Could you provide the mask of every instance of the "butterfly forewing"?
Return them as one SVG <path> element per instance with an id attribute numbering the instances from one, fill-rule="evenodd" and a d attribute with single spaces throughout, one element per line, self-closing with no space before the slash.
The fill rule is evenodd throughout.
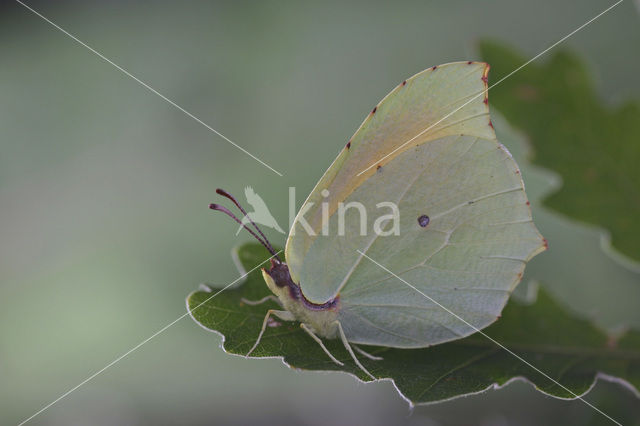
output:
<path id="1" fill-rule="evenodd" d="M 495 134 L 491 126 L 486 99 L 488 64 L 476 62 L 459 62 L 437 66 L 421 72 L 401 83 L 391 92 L 369 113 L 360 127 L 318 183 L 300 210 L 299 216 L 304 213 L 304 220 L 309 223 L 314 232 L 310 233 L 302 226 L 298 216 L 294 222 L 286 245 L 285 254 L 292 277 L 296 282 L 300 282 L 303 290 L 308 290 L 312 301 L 319 303 L 324 302 L 313 295 L 316 284 L 301 282 L 300 276 L 310 245 L 321 232 L 322 220 L 322 203 L 327 203 L 329 214 L 335 214 L 338 204 L 343 201 L 366 180 L 399 154 L 418 145 L 449 135 L 466 135 L 494 139 Z M 328 197 L 322 197 L 322 190 L 328 190 Z"/>

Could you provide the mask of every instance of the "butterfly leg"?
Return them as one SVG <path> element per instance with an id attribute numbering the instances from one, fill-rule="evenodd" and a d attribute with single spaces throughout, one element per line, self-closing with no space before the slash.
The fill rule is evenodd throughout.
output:
<path id="1" fill-rule="evenodd" d="M 382 357 L 376 356 L 365 351 L 356 345 L 354 344 L 351 346 L 358 352 L 362 355 L 370 359 L 375 361 L 379 361 L 385 359 Z"/>
<path id="2" fill-rule="evenodd" d="M 271 315 L 273 315 L 284 321 L 294 321 L 295 319 L 294 315 L 288 311 L 284 311 L 269 309 L 263 321 L 261 330 L 255 343 L 245 356 L 248 357 L 255 349 L 258 345 L 265 331 L 268 324 L 268 321 Z"/>
<path id="3" fill-rule="evenodd" d="M 282 305 L 279 299 L 274 295 L 269 295 L 267 296 L 266 296 L 261 299 L 253 301 L 243 298 L 241 298 L 241 302 L 248 305 L 253 306 L 259 305 L 266 302 L 270 300 L 275 302 L 282 306 Z"/>
<path id="4" fill-rule="evenodd" d="M 333 362 L 340 366 L 344 366 L 344 363 L 335 358 L 329 351 L 326 347 L 322 341 L 313 331 L 310 327 L 303 323 L 301 323 L 300 326 L 304 331 L 318 343 L 323 350 Z"/>
<path id="5" fill-rule="evenodd" d="M 358 367 L 369 376 L 373 381 L 378 379 L 370 373 L 360 362 L 356 356 L 344 333 L 341 323 L 338 320 L 333 323 L 336 324 L 338 329 L 341 340 L 343 344 L 347 350 Z"/>

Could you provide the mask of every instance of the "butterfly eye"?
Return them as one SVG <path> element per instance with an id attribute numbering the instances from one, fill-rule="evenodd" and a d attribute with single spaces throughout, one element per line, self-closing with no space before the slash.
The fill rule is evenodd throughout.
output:
<path id="1" fill-rule="evenodd" d="M 424 228 L 425 227 L 429 224 L 430 220 L 430 218 L 426 215 L 422 215 L 417 219 L 419 225 Z"/>

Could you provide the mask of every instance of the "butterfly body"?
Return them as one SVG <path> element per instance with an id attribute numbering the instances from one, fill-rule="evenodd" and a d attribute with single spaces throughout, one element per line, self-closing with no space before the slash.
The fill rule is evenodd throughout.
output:
<path id="1" fill-rule="evenodd" d="M 283 308 L 287 311 L 293 314 L 297 321 L 308 325 L 318 336 L 331 339 L 337 337 L 337 327 L 335 323 L 338 317 L 339 305 L 339 297 L 323 304 L 314 304 L 306 299 L 302 293 L 298 284 L 292 281 L 286 264 L 272 260 L 271 268 L 268 270 L 262 269 L 263 276 L 269 288 L 279 300 Z"/>

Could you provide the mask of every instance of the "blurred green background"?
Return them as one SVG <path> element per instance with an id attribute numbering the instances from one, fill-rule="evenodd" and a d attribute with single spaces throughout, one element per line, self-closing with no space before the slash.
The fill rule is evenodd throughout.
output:
<path id="1" fill-rule="evenodd" d="M 223 285 L 238 277 L 228 252 L 246 236 L 235 237 L 236 227 L 227 219 L 206 209 L 218 186 L 240 195 L 249 184 L 265 199 L 281 225 L 288 221 L 288 186 L 297 187 L 298 206 L 368 112 L 398 82 L 429 66 L 452 61 L 478 59 L 477 41 L 487 37 L 508 43 L 530 58 L 612 4 L 605 1 L 364 2 L 163 2 L 33 1 L 28 4 L 284 174 L 280 178 L 15 2 L 0 2 L 0 424 L 16 424 L 185 312 L 184 297 L 201 282 Z M 246 424 L 250 422 L 316 424 L 607 424 L 603 418 L 580 401 L 562 401 L 543 396 L 524 383 L 514 383 L 501 390 L 411 410 L 388 382 L 364 385 L 343 374 L 294 372 L 277 360 L 247 360 L 222 353 L 219 337 L 202 330 L 188 316 L 33 420 L 31 424 Z M 586 61 L 602 99 L 611 106 L 640 96 L 640 28 L 635 4 L 628 0 L 565 43 Z M 586 399 L 629 424 L 638 424 L 638 401 L 632 392 L 614 384 L 599 382 Z M 283 235 L 268 233 L 275 243 L 284 244 Z"/>

